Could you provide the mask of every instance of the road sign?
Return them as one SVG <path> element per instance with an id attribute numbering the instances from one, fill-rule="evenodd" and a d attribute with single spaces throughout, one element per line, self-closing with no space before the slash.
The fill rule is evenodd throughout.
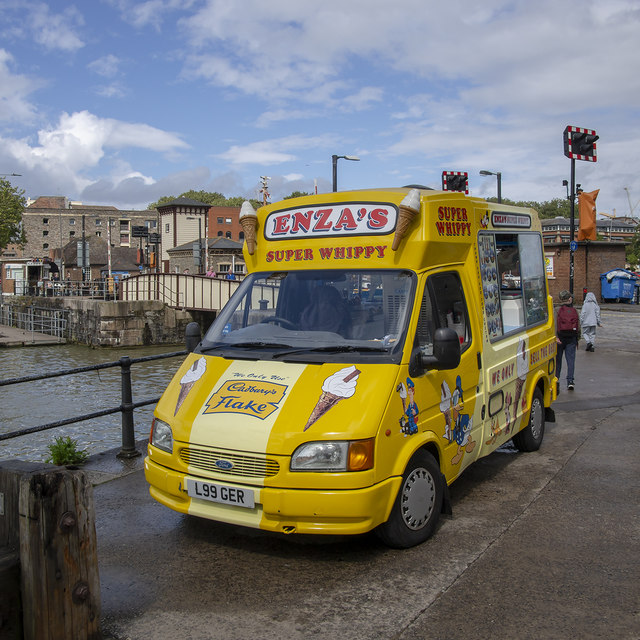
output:
<path id="1" fill-rule="evenodd" d="M 147 237 L 149 234 L 147 227 L 143 226 L 133 226 L 132 229 L 132 237 Z"/>
<path id="2" fill-rule="evenodd" d="M 570 242 L 570 249 L 573 253 L 574 252 L 577 250 L 578 246 L 578 242 L 574 240 Z"/>

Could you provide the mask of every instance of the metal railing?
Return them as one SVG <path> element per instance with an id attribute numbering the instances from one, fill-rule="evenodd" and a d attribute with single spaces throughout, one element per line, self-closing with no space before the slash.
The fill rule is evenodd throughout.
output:
<path id="1" fill-rule="evenodd" d="M 16 311 L 12 305 L 1 304 L 0 307 L 0 324 L 17 328 L 34 333 L 38 333 L 50 335 L 62 339 L 69 337 L 68 331 L 69 327 L 68 317 L 69 311 L 64 309 L 53 309 L 42 307 L 31 306 L 25 311 Z"/>
<path id="2" fill-rule="evenodd" d="M 36 283 L 23 280 L 16 281 L 14 287 L 14 293 L 18 296 L 47 297 L 88 297 L 103 300 L 112 300 L 117 299 L 119 283 L 114 279 L 105 278 L 87 281 L 55 280 L 44 280 Z"/>
<path id="3" fill-rule="evenodd" d="M 34 375 L 8 379 L 0 381 L 0 387 L 17 384 L 116 367 L 121 367 L 121 402 L 120 406 L 89 413 L 7 433 L 0 434 L 0 441 L 6 440 L 67 425 L 121 412 L 122 417 L 122 445 L 117 457 L 122 458 L 132 458 L 140 455 L 135 446 L 134 423 L 133 412 L 137 408 L 157 403 L 160 397 L 152 398 L 133 403 L 131 379 L 131 364 L 187 355 L 187 350 L 177 352 L 132 358 L 124 356 L 117 361 L 59 371 L 54 373 Z"/>

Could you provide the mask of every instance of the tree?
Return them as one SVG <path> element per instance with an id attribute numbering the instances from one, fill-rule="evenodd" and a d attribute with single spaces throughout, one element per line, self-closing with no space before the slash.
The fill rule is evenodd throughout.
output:
<path id="1" fill-rule="evenodd" d="M 9 243 L 14 243 L 25 244 L 24 232 L 21 224 L 22 214 L 26 206 L 26 200 L 24 197 L 24 190 L 20 190 L 12 185 L 7 179 L 0 178 L 0 250 L 5 249 Z"/>
<path id="2" fill-rule="evenodd" d="M 290 194 L 291 195 L 286 196 L 283 198 L 284 200 L 289 199 L 311 195 L 307 192 L 295 191 Z"/>
<path id="3" fill-rule="evenodd" d="M 633 237 L 631 241 L 626 247 L 626 261 L 629 266 L 633 270 L 637 269 L 640 262 L 640 232 L 636 232 Z"/>
<path id="4" fill-rule="evenodd" d="M 190 190 L 181 194 L 177 197 L 183 197 L 198 201 L 211 206 L 234 206 L 239 207 L 247 199 L 242 197 L 233 197 L 227 198 L 223 195 L 217 192 L 211 192 Z M 176 196 L 163 196 L 157 201 L 148 205 L 147 209 L 154 209 L 177 199 Z M 256 209 L 260 204 L 257 199 L 248 199 Z"/>

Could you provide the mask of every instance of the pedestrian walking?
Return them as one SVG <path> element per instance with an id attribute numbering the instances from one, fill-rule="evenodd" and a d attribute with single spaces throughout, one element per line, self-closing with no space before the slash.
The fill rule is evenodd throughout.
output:
<path id="1" fill-rule="evenodd" d="M 556 315 L 557 350 L 556 363 L 556 375 L 559 381 L 561 376 L 563 354 L 566 361 L 567 371 L 566 377 L 567 389 L 571 391 L 575 388 L 574 380 L 575 358 L 578 340 L 580 335 L 580 324 L 578 312 L 573 306 L 573 298 L 571 293 L 566 290 L 562 290 L 559 295 L 561 305 L 558 309 Z"/>
<path id="2" fill-rule="evenodd" d="M 593 293 L 589 292 L 586 296 L 580 314 L 580 323 L 582 334 L 586 342 L 586 351 L 594 352 L 595 348 L 596 327 L 602 327 L 601 322 L 600 308 Z"/>

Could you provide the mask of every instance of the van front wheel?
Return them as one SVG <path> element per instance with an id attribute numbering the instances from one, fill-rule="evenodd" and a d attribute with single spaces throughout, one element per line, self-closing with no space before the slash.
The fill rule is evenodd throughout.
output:
<path id="1" fill-rule="evenodd" d="M 419 450 L 414 454 L 404 472 L 401 486 L 393 506 L 388 520 L 376 529 L 376 533 L 383 543 L 394 548 L 408 548 L 421 543 L 430 537 L 434 532 L 441 512 L 444 493 L 444 479 L 435 458 L 427 451 Z"/>
<path id="2" fill-rule="evenodd" d="M 540 447 L 544 436 L 545 426 L 545 412 L 543 398 L 540 390 L 536 388 L 534 392 L 531 404 L 529 419 L 527 426 L 513 437 L 513 443 L 519 451 L 526 452 L 537 451 Z"/>

